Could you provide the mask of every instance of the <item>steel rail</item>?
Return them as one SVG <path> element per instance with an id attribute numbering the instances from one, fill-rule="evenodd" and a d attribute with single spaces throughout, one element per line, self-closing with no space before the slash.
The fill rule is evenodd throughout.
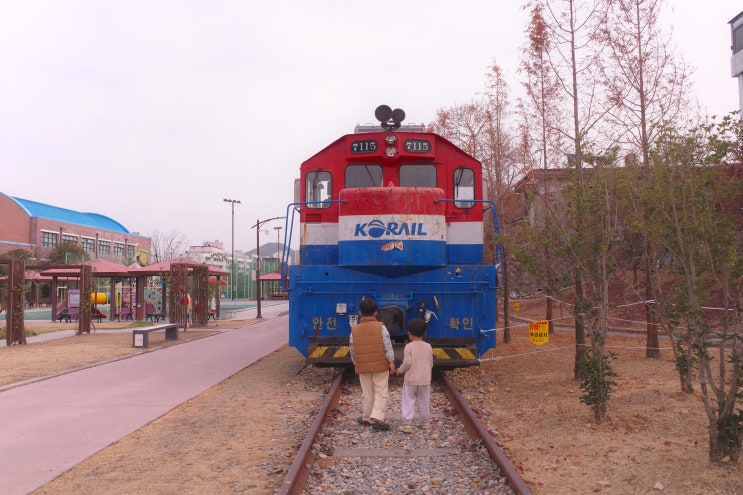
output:
<path id="1" fill-rule="evenodd" d="M 278 495 L 301 495 L 304 490 L 309 474 L 315 461 L 315 456 L 312 451 L 312 447 L 323 426 L 338 402 L 342 388 L 341 385 L 344 380 L 345 373 L 339 373 L 332 385 L 315 418 L 303 443 L 298 452 L 292 465 L 287 473 L 287 477 L 279 488 Z"/>
<path id="2" fill-rule="evenodd" d="M 446 396 L 457 410 L 460 418 L 471 438 L 481 441 L 495 463 L 499 466 L 509 485 L 516 495 L 532 495 L 531 491 L 499 445 L 494 440 L 467 401 L 444 373 L 437 371 L 436 375 L 443 385 Z M 312 448 L 323 426 L 327 421 L 339 400 L 346 373 L 340 373 L 333 382 L 306 436 L 284 481 L 278 491 L 278 495 L 302 495 L 308 478 L 316 458 Z"/>
<path id="3" fill-rule="evenodd" d="M 445 393 L 449 399 L 456 408 L 471 438 L 482 440 L 483 444 L 493 460 L 499 465 L 511 488 L 518 495 L 531 495 L 532 493 L 516 469 L 510 461 L 503 450 L 495 441 L 478 417 L 465 398 L 459 392 L 451 381 L 444 373 L 438 372 L 445 389 Z"/>

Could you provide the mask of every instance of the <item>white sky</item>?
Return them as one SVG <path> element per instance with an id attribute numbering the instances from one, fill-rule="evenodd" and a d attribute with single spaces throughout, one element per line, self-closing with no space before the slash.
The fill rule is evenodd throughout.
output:
<path id="1" fill-rule="evenodd" d="M 516 72 L 526 19 L 521 0 L 405 0 L 373 3 L 349 0 L 202 0 L 0 0 L 0 192 L 75 210 L 102 213 L 141 233 L 178 231 L 193 245 L 218 239 L 231 249 L 231 208 L 222 198 L 241 200 L 235 207 L 235 249 L 255 249 L 255 221 L 283 215 L 293 198 L 293 184 L 301 162 L 360 123 L 371 123 L 379 103 L 406 110 L 406 123 L 431 123 L 438 109 L 468 102 L 484 89 L 486 68 L 495 60 L 501 66 L 515 96 L 519 85 Z M 679 51 L 694 68 L 695 95 L 710 114 L 722 115 L 738 108 L 737 81 L 730 76 L 730 20 L 743 9 L 739 0 L 688 1 L 670 0 L 667 19 Z M 284 221 L 267 222 L 260 244 L 276 241 L 276 230 Z"/>

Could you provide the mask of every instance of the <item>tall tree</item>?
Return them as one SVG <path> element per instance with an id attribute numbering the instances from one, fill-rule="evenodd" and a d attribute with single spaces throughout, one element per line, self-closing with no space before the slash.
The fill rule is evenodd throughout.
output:
<path id="1" fill-rule="evenodd" d="M 514 189 L 517 179 L 523 170 L 516 160 L 515 140 L 508 124 L 510 114 L 509 87 L 499 66 L 494 62 L 486 76 L 487 125 L 485 135 L 488 142 L 484 159 L 488 196 L 496 205 L 496 211 L 492 212 L 502 234 L 508 234 L 508 227 L 519 214 Z M 510 342 L 509 315 L 509 278 L 507 268 L 510 264 L 508 251 L 502 243 L 495 240 L 494 232 L 487 225 L 486 232 L 493 241 L 485 243 L 485 259 L 497 259 L 495 250 L 502 249 L 502 264 L 500 268 L 503 285 L 504 342 Z M 496 212 L 500 218 L 495 218 Z"/>
<path id="2" fill-rule="evenodd" d="M 662 123 L 675 120 L 685 107 L 685 98 L 690 74 L 682 59 L 674 54 L 667 37 L 659 29 L 659 19 L 666 0 L 607 0 L 607 13 L 598 38 L 606 47 L 606 56 L 602 65 L 602 79 L 610 104 L 610 110 L 607 116 L 613 138 L 628 153 L 641 156 L 642 164 L 649 164 L 649 149 Z M 647 337 L 646 356 L 656 358 L 660 355 L 657 328 L 649 301 L 647 307 Z M 645 253 L 647 271 L 645 296 L 647 301 L 655 300 L 656 292 L 651 274 L 657 255 L 657 247 L 646 242 Z"/>
<path id="3" fill-rule="evenodd" d="M 591 44 L 598 25 L 603 22 L 600 0 L 563 0 L 555 4 L 542 1 L 543 11 L 549 14 L 544 18 L 554 40 L 550 57 L 552 67 L 566 98 L 571 104 L 571 130 L 564 133 L 573 146 L 569 164 L 576 169 L 573 191 L 577 192 L 573 206 L 569 211 L 572 215 L 570 227 L 574 233 L 581 235 L 590 212 L 583 203 L 586 197 L 583 170 L 585 143 L 603 112 L 597 111 L 593 97 L 597 87 L 595 66 L 599 54 Z M 583 377 L 582 363 L 588 359 L 585 330 L 584 315 L 593 306 L 586 298 L 584 283 L 585 274 L 579 265 L 575 265 L 574 279 L 576 356 L 574 372 L 577 380 Z"/>
<path id="4" fill-rule="evenodd" d="M 560 168 L 564 162 L 564 134 L 559 130 L 564 124 L 562 108 L 563 93 L 550 59 L 554 35 L 545 21 L 543 5 L 538 1 L 532 1 L 523 7 L 529 11 L 530 20 L 525 32 L 528 42 L 522 50 L 522 60 L 518 70 L 526 79 L 522 82 L 526 95 L 519 105 L 522 118 L 520 149 L 526 152 L 527 157 L 524 161 L 528 168 L 541 167 L 545 172 L 546 181 L 548 168 Z M 545 284 L 546 291 L 546 318 L 549 323 L 549 333 L 554 333 L 553 317 L 553 295 L 550 284 Z M 546 202 L 547 197 L 537 194 L 536 198 Z M 545 208 L 549 208 L 550 204 L 544 203 Z M 532 154 L 539 159 L 531 159 Z M 548 259 L 547 266 L 552 266 Z"/>

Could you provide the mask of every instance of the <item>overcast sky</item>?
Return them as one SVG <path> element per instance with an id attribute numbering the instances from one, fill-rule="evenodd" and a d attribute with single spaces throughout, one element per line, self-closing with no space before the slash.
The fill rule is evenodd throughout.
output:
<path id="1" fill-rule="evenodd" d="M 377 104 L 405 109 L 408 123 L 431 123 L 437 109 L 469 102 L 483 90 L 487 68 L 494 60 L 501 66 L 514 94 L 518 92 L 517 68 L 526 19 L 521 0 L 405 0 L 373 3 L 348 0 L 203 0 L 0 0 L 0 192 L 74 210 L 107 214 L 131 230 L 149 236 L 153 231 L 182 233 L 191 245 L 220 239 L 229 251 L 231 242 L 231 208 L 224 198 L 241 200 L 235 207 L 235 248 L 250 250 L 256 246 L 255 221 L 284 215 L 293 197 L 293 184 L 301 162 L 360 123 L 372 123 Z M 738 108 L 737 81 L 730 76 L 730 20 L 743 9 L 739 0 L 688 1 L 671 0 L 666 22 L 672 26 L 678 50 L 695 69 L 694 93 L 708 113 L 720 115 Z M 265 224 L 270 233 L 260 243 L 275 242 L 279 220 Z"/>

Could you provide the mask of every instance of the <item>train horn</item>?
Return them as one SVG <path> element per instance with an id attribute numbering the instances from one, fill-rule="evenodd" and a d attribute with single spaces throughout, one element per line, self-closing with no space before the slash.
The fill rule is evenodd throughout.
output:
<path id="1" fill-rule="evenodd" d="M 375 116 L 385 130 L 389 131 L 400 128 L 401 122 L 405 119 L 405 112 L 401 109 L 392 110 L 388 105 L 379 105 L 375 111 Z"/>

